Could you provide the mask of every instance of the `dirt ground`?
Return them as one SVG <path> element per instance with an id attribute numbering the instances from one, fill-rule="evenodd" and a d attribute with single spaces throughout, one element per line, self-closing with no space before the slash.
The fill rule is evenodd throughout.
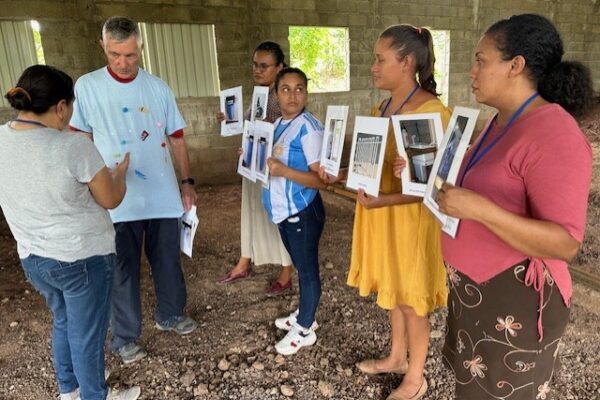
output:
<path id="1" fill-rule="evenodd" d="M 297 292 L 278 298 L 264 298 L 263 290 L 278 271 L 275 266 L 258 266 L 252 279 L 223 287 L 213 283 L 236 262 L 239 255 L 239 229 L 240 185 L 199 188 L 200 228 L 192 260 L 184 258 L 184 270 L 188 286 L 188 313 L 202 324 L 197 331 L 184 337 L 155 330 L 151 317 L 155 299 L 147 267 L 143 279 L 144 326 L 141 341 L 148 350 L 148 357 L 132 366 L 123 366 L 110 354 L 107 365 L 111 372 L 109 385 L 122 388 L 136 383 L 142 387 L 142 399 L 283 399 L 282 391 L 296 399 L 383 399 L 401 380 L 394 375 L 367 377 L 359 373 L 354 366 L 358 360 L 383 355 L 388 349 L 388 327 L 386 314 L 375 305 L 372 298 L 360 298 L 354 290 L 345 285 L 351 242 L 353 202 L 324 192 L 327 215 L 326 227 L 321 242 L 322 302 L 317 316 L 320 326 L 317 344 L 288 358 L 277 356 L 273 346 L 283 334 L 273 326 L 273 319 L 296 308 Z M 0 399 L 12 400 L 35 399 L 55 399 L 58 393 L 54 377 L 50 347 L 51 317 L 43 300 L 24 279 L 16 252 L 16 247 L 3 218 L 0 222 Z M 560 354 L 562 367 L 555 380 L 556 399 L 600 399 L 600 293 L 576 284 L 571 316 Z M 575 264 L 597 275 L 600 246 L 600 106 L 593 116 L 583 121 L 582 126 L 593 142 L 595 162 L 586 240 Z M 453 386 L 449 372 L 442 366 L 440 353 L 443 337 L 444 309 L 431 314 L 432 329 L 430 355 L 426 367 L 430 390 L 424 400 L 448 400 L 452 398 Z"/>

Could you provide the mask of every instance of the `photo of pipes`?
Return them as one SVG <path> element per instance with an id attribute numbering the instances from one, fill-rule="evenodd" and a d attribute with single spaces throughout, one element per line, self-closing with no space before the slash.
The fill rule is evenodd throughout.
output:
<path id="1" fill-rule="evenodd" d="M 358 190 L 361 189 L 371 196 L 378 197 L 380 182 L 384 159 L 390 119 L 377 117 L 366 117 L 358 116 L 355 120 L 354 129 L 348 174 L 346 186 L 350 189 Z"/>
<path id="2" fill-rule="evenodd" d="M 382 136 L 359 132 L 357 138 L 355 153 L 354 155 L 353 172 L 360 175 L 373 179 L 376 177 L 379 157 L 381 151 L 382 141 Z"/>

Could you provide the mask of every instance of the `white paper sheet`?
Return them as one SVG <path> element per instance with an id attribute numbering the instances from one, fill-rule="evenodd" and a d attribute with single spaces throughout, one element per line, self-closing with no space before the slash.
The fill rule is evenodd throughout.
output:
<path id="1" fill-rule="evenodd" d="M 437 193 L 445 182 L 455 186 L 458 173 L 475 127 L 479 110 L 457 106 L 455 107 L 445 134 L 436 156 L 428 182 L 423 202 L 442 225 L 442 230 L 449 235 L 454 238 L 456 235 L 459 223 L 459 219 L 447 216 L 440 211 L 437 201 Z"/>
<path id="2" fill-rule="evenodd" d="M 273 145 L 274 125 L 270 123 L 262 121 L 254 121 L 254 128 L 256 159 L 252 166 L 255 168 L 254 175 L 257 180 L 263 182 L 263 186 L 268 184 L 269 170 L 267 160 L 272 154 Z"/>
<path id="3" fill-rule="evenodd" d="M 267 115 L 268 98 L 269 92 L 269 87 L 263 86 L 255 86 L 253 92 L 251 108 L 251 121 L 260 120 L 264 120 Z"/>
<path id="4" fill-rule="evenodd" d="M 180 246 L 182 252 L 191 258 L 192 256 L 192 252 L 194 239 L 199 222 L 197 215 L 197 206 L 192 206 L 189 211 L 184 213 L 181 219 Z"/>
<path id="5" fill-rule="evenodd" d="M 221 136 L 231 136 L 243 133 L 243 120 L 244 122 L 243 110 L 242 87 L 238 86 L 233 88 L 227 89 L 220 92 L 220 111 L 225 114 L 225 118 L 221 123 Z"/>
<path id="6" fill-rule="evenodd" d="M 254 131 L 254 123 L 246 120 L 244 123 L 244 131 L 242 137 L 242 144 L 241 142 L 242 153 L 239 158 L 237 172 L 242 176 L 256 183 L 256 170 L 255 166 L 257 149 Z"/>
<path id="7" fill-rule="evenodd" d="M 425 193 L 429 176 L 431 172 L 437 150 L 443 138 L 443 128 L 440 113 L 422 113 L 418 114 L 395 115 L 391 117 L 399 155 L 407 161 L 407 166 L 402 172 L 401 177 L 403 194 L 423 197 Z"/>
<path id="8" fill-rule="evenodd" d="M 349 106 L 335 106 L 331 105 L 327 107 L 326 119 L 321 156 L 320 165 L 324 167 L 325 171 L 332 176 L 338 176 L 344 143 Z"/>
<path id="9" fill-rule="evenodd" d="M 378 197 L 381 177 L 386 144 L 390 119 L 388 118 L 357 116 L 355 121 L 348 176 L 346 186 L 351 189 L 357 190 L 362 189 L 371 196 Z"/>

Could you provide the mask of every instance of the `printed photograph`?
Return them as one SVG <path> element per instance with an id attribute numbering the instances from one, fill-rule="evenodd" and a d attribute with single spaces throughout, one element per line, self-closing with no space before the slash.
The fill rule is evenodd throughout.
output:
<path id="1" fill-rule="evenodd" d="M 457 149 L 464 133 L 468 121 L 468 117 L 459 115 L 456 119 L 456 122 L 452 128 L 452 133 L 444 150 L 436 176 L 433 189 L 432 190 L 432 197 L 437 200 L 437 194 L 441 187 L 447 180 L 450 169 L 455 158 Z"/>
<path id="2" fill-rule="evenodd" d="M 254 113 L 254 118 L 257 120 L 261 120 L 265 118 L 266 116 L 266 109 L 267 95 L 260 93 L 262 94 L 258 94 L 255 96 Z"/>
<path id="3" fill-rule="evenodd" d="M 344 146 L 349 108 L 348 106 L 328 105 L 325 120 L 320 163 L 327 173 L 333 176 L 337 176 L 339 172 Z"/>
<path id="4" fill-rule="evenodd" d="M 373 179 L 377 176 L 379 157 L 382 146 L 382 136 L 373 134 L 358 132 L 354 157 L 353 172 L 360 175 Z"/>
<path id="5" fill-rule="evenodd" d="M 404 145 L 408 149 L 422 149 L 435 148 L 436 144 L 434 132 L 435 132 L 434 120 L 430 119 L 420 119 L 416 120 L 405 120 L 400 122 Z"/>
<path id="6" fill-rule="evenodd" d="M 338 155 L 340 146 L 343 146 L 343 128 L 344 120 L 340 119 L 331 119 L 329 126 L 329 130 L 330 134 L 328 138 L 326 154 L 326 158 L 331 161 L 336 162 L 338 161 Z"/>
<path id="7" fill-rule="evenodd" d="M 221 126 L 221 136 L 230 136 L 242 134 L 244 130 L 243 121 L 243 113 L 242 86 L 227 89 L 220 91 L 220 112 L 224 114 L 224 117 L 220 124 Z"/>
<path id="8" fill-rule="evenodd" d="M 237 123 L 238 121 L 236 96 L 235 95 L 225 96 L 225 107 L 226 123 L 228 124 L 233 123 Z"/>

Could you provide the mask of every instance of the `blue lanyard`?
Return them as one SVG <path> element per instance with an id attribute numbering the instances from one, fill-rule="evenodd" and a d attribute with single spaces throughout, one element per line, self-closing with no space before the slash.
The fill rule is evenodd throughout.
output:
<path id="1" fill-rule="evenodd" d="M 394 114 L 398 113 L 413 96 L 419 88 L 420 87 L 417 83 L 413 89 L 403 101 L 399 108 L 392 114 Z M 386 105 L 381 113 L 382 118 L 383 117 L 389 106 L 392 100 L 391 96 Z"/>
<path id="2" fill-rule="evenodd" d="M 273 143 L 276 143 L 282 136 L 285 131 L 294 121 L 297 118 L 304 113 L 305 109 L 306 108 L 303 108 L 300 113 L 295 116 L 289 123 L 285 125 L 280 133 L 275 137 L 274 138 Z M 282 118 L 274 129 L 274 131 L 276 131 L 282 123 L 283 119 Z"/>
<path id="3" fill-rule="evenodd" d="M 506 125 L 497 137 L 483 149 L 481 148 L 487 136 L 491 130 L 493 124 L 497 117 L 497 114 L 495 115 L 483 134 L 478 144 L 469 160 L 461 178 L 459 186 L 462 186 L 467 172 L 475 166 L 497 143 L 506 134 L 528 105 L 540 95 L 536 92 L 528 98 L 513 114 Z"/>
<path id="4" fill-rule="evenodd" d="M 34 125 L 45 128 L 49 127 L 48 126 L 38 121 L 33 120 L 29 120 L 17 118 L 16 118 L 12 121 L 23 123 Z"/>

